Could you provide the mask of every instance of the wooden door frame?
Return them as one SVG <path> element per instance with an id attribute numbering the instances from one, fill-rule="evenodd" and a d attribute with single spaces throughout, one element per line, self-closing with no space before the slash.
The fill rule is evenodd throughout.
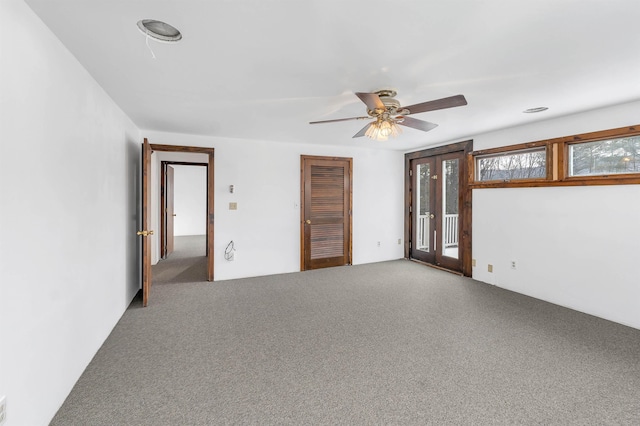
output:
<path id="1" fill-rule="evenodd" d="M 167 255 L 166 250 L 167 224 L 166 209 L 167 205 L 166 192 L 166 167 L 172 165 L 201 166 L 207 167 L 207 176 L 208 174 L 208 163 L 177 161 L 168 161 L 162 160 L 160 163 L 160 220 L 160 258 L 165 259 Z"/>
<path id="2" fill-rule="evenodd" d="M 151 225 L 151 164 L 152 150 L 148 141 L 145 137 L 142 145 L 141 164 L 141 182 L 142 186 L 141 195 L 141 223 L 142 229 L 136 233 L 142 236 L 141 249 L 141 275 L 142 301 L 143 307 L 147 307 L 152 282 L 151 275 L 151 243 L 150 236 L 154 231 L 150 229 Z"/>
<path id="3" fill-rule="evenodd" d="M 349 213 L 348 218 L 349 224 L 348 247 L 348 253 L 347 264 L 352 265 L 353 219 L 353 158 L 347 157 L 317 156 L 301 155 L 300 157 L 300 244 L 300 271 L 305 271 L 305 186 L 305 162 L 307 159 L 312 160 L 335 161 L 344 161 L 348 162 L 349 172 Z"/>
<path id="4" fill-rule="evenodd" d="M 405 195 L 404 254 L 405 258 L 410 259 L 410 245 L 412 232 L 411 213 L 410 209 L 412 202 L 412 196 L 411 192 L 412 182 L 412 176 L 410 176 L 411 164 L 412 160 L 421 158 L 460 152 L 464 153 L 460 165 L 460 172 L 462 183 L 459 189 L 459 203 L 461 211 L 460 219 L 460 249 L 461 271 L 464 276 L 472 276 L 472 191 L 470 185 L 470 174 L 469 159 L 473 150 L 473 139 L 461 142 L 442 146 L 409 153 L 405 153 Z"/>
<path id="5" fill-rule="evenodd" d="M 207 242 L 207 281 L 214 281 L 214 252 L 213 248 L 214 240 L 214 157 L 215 149 L 211 148 L 187 146 L 168 145 L 154 144 L 150 144 L 151 151 L 181 153 L 200 153 L 208 155 L 207 170 L 207 234 L 206 238 Z"/>

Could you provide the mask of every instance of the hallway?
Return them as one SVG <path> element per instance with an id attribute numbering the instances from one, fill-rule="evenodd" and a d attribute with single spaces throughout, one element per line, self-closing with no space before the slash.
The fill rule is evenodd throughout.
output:
<path id="1" fill-rule="evenodd" d="M 206 255 L 206 235 L 195 235 L 193 236 L 176 236 L 174 244 L 175 249 L 166 259 L 160 260 L 157 264 L 152 266 L 152 284 L 168 284 L 194 282 L 206 281 L 207 274 Z"/>

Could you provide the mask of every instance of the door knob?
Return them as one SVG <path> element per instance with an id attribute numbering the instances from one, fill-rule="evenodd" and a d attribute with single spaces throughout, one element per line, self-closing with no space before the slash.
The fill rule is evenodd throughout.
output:
<path id="1" fill-rule="evenodd" d="M 174 214 L 171 216 L 175 216 L 174 217 L 178 215 Z"/>
<path id="2" fill-rule="evenodd" d="M 311 224 L 311 220 L 308 219 L 304 222 L 309 225 Z"/>
<path id="3" fill-rule="evenodd" d="M 434 214 L 430 214 L 430 218 L 433 219 L 435 218 L 435 215 Z"/>
<path id="4" fill-rule="evenodd" d="M 144 230 L 146 231 L 137 231 L 136 234 L 140 236 L 145 236 L 143 237 L 149 236 L 154 234 L 154 231 L 152 230 L 148 231 Z"/>

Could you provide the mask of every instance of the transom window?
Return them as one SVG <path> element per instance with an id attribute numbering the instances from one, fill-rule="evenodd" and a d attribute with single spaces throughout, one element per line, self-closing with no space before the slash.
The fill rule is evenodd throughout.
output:
<path id="1" fill-rule="evenodd" d="M 469 165 L 474 169 L 472 175 L 474 180 L 471 184 L 471 188 L 497 187 L 592 185 L 621 184 L 640 184 L 640 126 L 627 127 L 508 146 L 477 151 L 470 153 Z"/>
<path id="2" fill-rule="evenodd" d="M 507 182 L 515 180 L 546 178 L 546 159 L 547 155 L 545 146 L 531 149 L 517 150 L 505 153 L 488 154 L 483 156 L 476 157 L 476 181 L 502 181 Z"/>
<path id="3" fill-rule="evenodd" d="M 631 137 L 617 138 L 591 142 L 570 144 L 568 146 L 568 176 L 588 176 L 618 174 L 640 173 L 640 136 Z"/>

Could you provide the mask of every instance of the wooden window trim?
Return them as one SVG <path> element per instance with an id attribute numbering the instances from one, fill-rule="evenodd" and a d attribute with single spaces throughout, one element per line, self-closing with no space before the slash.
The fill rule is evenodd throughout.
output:
<path id="1" fill-rule="evenodd" d="M 485 187 L 501 187 L 514 184 L 529 186 L 539 183 L 543 183 L 548 181 L 553 178 L 553 150 L 547 141 L 537 141 L 512 145 L 508 146 L 475 151 L 470 154 L 471 158 L 470 170 L 472 173 L 469 181 L 473 189 L 480 186 Z M 508 154 L 513 152 L 530 150 L 539 148 L 545 148 L 546 160 L 546 178 L 540 178 L 528 179 L 506 180 L 476 181 L 476 166 L 478 157 L 489 156 L 497 154 Z"/>
<path id="2" fill-rule="evenodd" d="M 630 126 L 550 139 L 476 151 L 468 153 L 469 185 L 472 189 L 491 188 L 570 186 L 610 185 L 640 184 L 640 173 L 582 176 L 568 176 L 568 150 L 570 145 L 640 135 L 640 125 Z M 514 151 L 540 147 L 546 145 L 547 159 L 547 177 L 543 179 L 528 179 L 509 181 L 476 181 L 476 157 L 491 154 L 507 153 Z"/>

